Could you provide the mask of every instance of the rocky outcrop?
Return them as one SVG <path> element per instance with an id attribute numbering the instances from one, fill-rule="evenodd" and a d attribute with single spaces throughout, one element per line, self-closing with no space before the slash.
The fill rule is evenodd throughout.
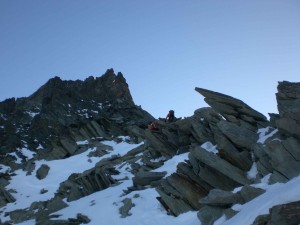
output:
<path id="1" fill-rule="evenodd" d="M 56 216 L 49 216 L 49 218 L 41 218 L 36 221 L 36 225 L 74 225 L 87 224 L 91 222 L 91 221 L 87 216 L 80 213 L 79 212 L 76 216 L 76 218 L 69 218 L 66 220 L 60 220 L 56 219 Z"/>
<path id="2" fill-rule="evenodd" d="M 132 97 L 125 79 L 121 73 L 115 74 L 111 68 L 103 76 L 96 78 L 90 77 L 83 81 L 64 81 L 57 77 L 51 79 L 33 94 L 28 98 L 10 99 L 0 103 L 0 157 L 19 148 L 27 148 L 37 153 L 36 158 L 44 158 L 48 160 L 65 158 L 81 152 L 75 142 L 96 137 L 111 138 L 112 136 L 125 135 L 131 136 L 133 141 L 140 141 L 145 138 L 144 130 L 154 119 L 150 114 L 134 104 Z"/>
<path id="3" fill-rule="evenodd" d="M 256 129 L 260 127 L 266 127 L 269 123 L 264 115 L 260 113 L 253 109 L 242 101 L 227 95 L 215 92 L 205 89 L 196 87 L 195 90 L 204 96 L 207 103 L 209 105 L 216 111 L 220 113 L 227 121 L 234 123 L 238 125 L 243 125 L 251 129 Z"/>
<path id="4" fill-rule="evenodd" d="M 241 196 L 237 195 L 237 194 L 219 189 L 212 189 L 207 196 L 199 200 L 200 203 L 205 205 L 214 206 L 218 206 L 222 207 L 230 205 L 230 206 L 234 204 L 243 203 Z"/>
<path id="5" fill-rule="evenodd" d="M 36 176 L 39 180 L 43 179 L 47 176 L 50 169 L 51 168 L 47 165 L 43 164 L 36 172 Z"/>
<path id="6" fill-rule="evenodd" d="M 278 224 L 286 225 L 291 224 L 298 224 L 300 221 L 300 212 L 299 214 L 300 201 L 296 201 L 298 202 L 293 202 L 286 204 L 275 206 L 270 210 L 270 220 L 267 225 Z"/>
<path id="7" fill-rule="evenodd" d="M 249 180 L 246 177 L 245 173 L 241 170 L 227 162 L 226 160 L 222 159 L 213 153 L 206 150 L 200 147 L 197 147 L 191 150 L 190 157 L 194 157 L 192 158 L 191 163 L 194 168 L 199 168 L 197 174 L 204 180 L 212 186 L 219 188 L 224 188 L 230 190 L 237 186 L 249 184 Z"/>
<path id="8" fill-rule="evenodd" d="M 257 142 L 258 136 L 255 132 L 254 132 L 250 130 L 243 126 L 239 126 L 233 123 L 222 120 L 218 123 L 218 127 L 225 136 L 238 148 L 242 149 L 251 150 L 252 145 Z"/>
<path id="9" fill-rule="evenodd" d="M 116 181 L 103 169 L 99 168 L 95 168 L 88 171 L 86 171 L 82 174 L 74 174 L 69 177 L 67 181 L 61 183 L 60 187 L 58 190 L 58 194 L 63 197 L 67 199 L 67 201 L 74 201 L 80 198 L 91 194 L 95 192 L 100 191 L 107 188 L 116 183 Z"/>
<path id="10" fill-rule="evenodd" d="M 299 214 L 300 201 L 295 201 L 297 202 L 293 202 L 286 204 L 278 205 L 273 207 L 269 210 L 270 214 L 266 215 L 262 215 L 256 218 L 256 219 L 253 224 L 254 225 L 278 225 L 276 224 L 285 225 L 299 224 L 300 220 L 300 212 Z"/>
<path id="11" fill-rule="evenodd" d="M 133 185 L 138 187 L 139 186 L 143 186 L 150 185 L 151 183 L 162 179 L 166 174 L 165 172 L 154 172 L 144 171 L 140 171 L 136 173 L 132 180 L 133 180 Z"/>
<path id="12" fill-rule="evenodd" d="M 265 175 L 272 172 L 271 181 L 272 183 L 277 182 L 285 182 L 299 175 L 300 163 L 299 151 L 300 143 L 299 136 L 297 133 L 297 127 L 299 123 L 300 102 L 300 87 L 299 83 L 292 83 L 284 81 L 285 82 L 279 82 L 278 89 L 277 98 L 279 114 L 278 116 L 273 118 L 273 124 L 276 124 L 277 130 L 270 130 L 274 133 L 271 137 L 264 141 L 263 145 L 258 143 L 253 147 L 255 156 L 258 160 L 258 169 L 261 174 Z"/>
<path id="13" fill-rule="evenodd" d="M 93 149 L 89 154 L 89 162 L 110 153 L 114 149 L 100 142 L 113 139 L 116 143 L 123 141 L 116 136 L 124 135 L 129 136 L 126 142 L 133 143 L 145 142 L 122 156 L 114 154 L 99 160 L 93 168 L 79 173 L 74 173 L 60 184 L 52 199 L 33 203 L 29 208 L 15 210 L 7 213 L 14 223 L 35 219 L 37 224 L 75 224 L 90 223 L 90 218 L 78 213 L 76 218 L 57 220 L 54 213 L 61 209 L 68 207 L 68 203 L 119 184 L 125 180 L 132 180 L 122 196 L 119 212 L 121 217 L 131 216 L 131 210 L 135 206 L 133 197 L 128 197 L 130 193 L 154 187 L 159 195 L 157 199 L 169 214 L 176 216 L 189 211 L 198 211 L 198 217 L 202 224 L 211 225 L 223 215 L 228 219 L 238 213 L 231 208 L 234 204 L 245 204 L 263 193 L 263 189 L 252 187 L 262 178 L 270 174 L 269 183 L 286 182 L 300 174 L 300 125 L 300 87 L 299 83 L 279 82 L 277 97 L 279 114 L 272 114 L 270 122 L 261 114 L 240 100 L 226 95 L 201 88 L 195 88 L 211 107 L 197 109 L 193 116 L 170 123 L 158 120 L 158 130 L 147 129 L 147 125 L 154 120 L 152 116 L 134 104 L 127 83 L 121 73 L 115 75 L 113 70 L 108 70 L 102 77 L 96 78 L 90 77 L 83 81 L 63 81 L 58 77 L 53 78 L 28 98 L 10 99 L 0 103 L 0 151 L 1 163 L 10 167 L 13 171 L 1 173 L 0 207 L 16 200 L 10 190 L 5 190 L 10 178 L 16 168 L 26 170 L 29 176 L 34 170 L 39 181 L 45 179 L 51 168 L 45 164 L 36 169 L 35 160 L 46 160 L 63 159 Z M 258 217 L 254 224 L 288 224 L 288 220 L 299 223 L 298 216 L 295 210 L 300 203 L 296 202 L 281 206 L 275 206 L 268 215 Z M 167 171 L 158 172 L 153 170 L 161 167 L 168 159 L 187 152 L 186 160 L 178 164 L 176 172 L 168 175 Z M 117 166 L 129 165 L 126 170 L 130 171 L 130 176 L 120 176 Z M 23 152 L 29 148 L 33 154 L 30 158 Z M 44 187 L 39 194 L 44 194 L 49 191 Z M 232 191 L 238 187 L 238 191 Z"/>
<path id="14" fill-rule="evenodd" d="M 202 194 L 194 197 L 199 199 L 199 205 L 195 206 L 180 192 L 178 187 L 174 188 L 168 181 L 168 176 L 157 189 L 160 195 L 159 199 L 168 211 L 175 215 L 191 210 L 200 209 L 198 216 L 203 224 L 211 224 L 224 214 L 229 218 L 235 214 L 230 208 L 234 204 L 238 203 L 243 204 L 262 194 L 265 190 L 253 188 L 249 185 L 258 179 L 271 173 L 270 182 L 285 182 L 300 174 L 299 161 L 299 141 L 295 132 L 289 131 L 277 124 L 285 115 L 290 117 L 291 114 L 282 113 L 278 116 L 274 116 L 272 123 L 268 122 L 265 117 L 241 101 L 225 95 L 196 87 L 198 92 L 205 96 L 205 100 L 212 108 L 196 110 L 194 116 L 177 122 L 168 127 L 164 126 L 162 130 L 167 128 L 176 133 L 186 134 L 189 138 L 184 139 L 189 143 L 189 162 L 180 163 L 177 168 L 177 173 L 171 176 L 183 177 L 192 181 L 192 185 L 202 187 L 197 190 L 205 190 Z M 292 88 L 291 93 L 286 89 L 282 95 L 280 86 L 278 96 L 293 96 L 293 112 L 298 110 L 295 85 L 289 84 Z M 199 146 L 208 141 L 217 145 L 217 153 L 210 152 Z M 259 134 L 262 132 L 268 132 L 270 137 L 260 141 Z M 251 177 L 248 173 L 255 164 L 258 173 Z M 230 191 L 239 186 L 243 186 L 240 192 L 234 194 Z M 173 137 L 162 131 L 162 135 L 166 135 L 165 140 L 169 140 Z M 279 129 L 271 128 L 271 124 L 276 124 Z M 191 188 L 189 192 L 196 192 Z M 180 154 L 177 149 L 176 154 Z"/>
<path id="15" fill-rule="evenodd" d="M 200 220 L 202 225 L 213 225 L 215 221 L 221 217 L 223 213 L 223 209 L 222 208 L 207 206 L 203 206 L 199 211 L 197 215 L 199 219 Z"/>
<path id="16" fill-rule="evenodd" d="M 28 220 L 35 219 L 39 222 L 41 220 L 45 222 L 49 217 L 50 214 L 66 207 L 68 205 L 59 197 L 55 197 L 47 201 L 33 202 L 29 208 L 24 209 L 20 209 L 9 212 L 9 215 L 12 221 L 16 222 L 14 223 L 19 223 Z"/>
<path id="17" fill-rule="evenodd" d="M 279 82 L 278 88 L 278 92 L 276 95 L 277 100 L 278 104 L 278 109 L 280 117 L 280 119 L 276 120 L 276 124 L 279 129 L 288 134 L 299 139 L 300 137 L 300 83 L 292 83 L 284 81 L 283 82 Z"/>
<path id="18" fill-rule="evenodd" d="M 131 215 L 130 211 L 132 207 L 136 206 L 133 204 L 131 199 L 130 198 L 126 198 L 122 201 L 123 205 L 124 206 L 120 207 L 119 211 L 121 215 L 122 218 L 124 218 Z"/>
<path id="19" fill-rule="evenodd" d="M 6 205 L 7 203 L 11 203 L 16 201 L 16 199 L 5 189 L 1 187 L 0 188 L 0 207 L 2 207 Z"/>

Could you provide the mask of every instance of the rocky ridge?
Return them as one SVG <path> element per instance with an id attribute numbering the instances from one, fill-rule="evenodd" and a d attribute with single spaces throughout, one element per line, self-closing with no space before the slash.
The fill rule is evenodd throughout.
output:
<path id="1" fill-rule="evenodd" d="M 39 158 L 52 159 L 57 159 L 67 157 L 83 151 L 77 148 L 75 140 L 84 140 L 93 136 L 97 136 L 105 138 L 109 138 L 113 135 L 125 134 L 134 136 L 137 138 L 143 138 L 143 129 L 154 119 L 151 115 L 134 104 L 127 84 L 125 79 L 120 72 L 116 76 L 111 68 L 103 76 L 96 78 L 90 77 L 83 81 L 63 81 L 58 77 L 52 78 L 44 85 L 33 94 L 27 98 L 16 99 L 12 98 L 0 103 L 0 121 L 1 131 L 0 140 L 1 144 L 0 149 L 1 154 L 10 153 L 16 150 L 26 147 L 37 152 Z M 23 158 L 21 151 L 16 153 Z"/>
<path id="2" fill-rule="evenodd" d="M 102 190 L 120 184 L 122 180 L 114 176 L 120 174 L 119 165 L 129 164 L 132 176 L 132 186 L 123 192 L 125 196 L 134 191 L 155 188 L 159 195 L 158 200 L 170 215 L 176 216 L 189 211 L 198 211 L 198 217 L 203 225 L 212 224 L 223 215 L 229 218 L 233 217 L 237 212 L 231 208 L 234 204 L 243 204 L 264 193 L 265 190 L 252 186 L 269 175 L 269 183 L 286 182 L 300 174 L 299 150 L 300 146 L 300 135 L 298 127 L 300 123 L 300 83 L 279 82 L 277 97 L 279 115 L 271 114 L 270 120 L 240 100 L 226 95 L 201 88 L 195 88 L 210 106 L 196 110 L 193 116 L 171 123 L 158 120 L 159 130 L 154 132 L 147 129 L 147 125 L 154 120 L 152 116 L 134 104 L 125 80 L 122 74 L 115 75 L 113 70 L 109 70 L 101 77 L 95 79 L 91 77 L 83 81 L 62 81 L 57 77 L 52 79 L 31 96 L 27 98 L 6 100 L 0 104 L 0 123 L 1 163 L 11 169 L 1 173 L 0 192 L 0 208 L 16 200 L 13 191 L 6 188 L 14 171 L 18 169 L 26 170 L 29 175 L 35 171 L 38 179 L 44 179 L 51 169 L 45 165 L 35 168 L 35 161 L 42 159 L 51 160 L 68 158 L 94 148 L 89 157 L 99 157 L 99 160 L 92 169 L 73 174 L 60 184 L 53 198 L 45 201 L 33 202 L 30 207 L 9 212 L 5 212 L 11 222 L 17 223 L 35 218 L 37 224 L 75 224 L 90 223 L 89 218 L 80 214 L 68 220 L 53 220 L 57 211 L 68 206 L 68 203 Z M 286 207 L 294 208 L 299 204 L 295 202 L 287 206 L 277 206 L 271 209 L 269 215 L 258 217 L 253 224 L 289 224 Z M 111 140 L 122 143 L 121 135 L 130 137 L 124 140 L 129 143 L 141 143 L 136 147 L 123 155 L 112 155 L 105 158 L 100 157 L 110 154 L 110 147 L 98 141 Z M 171 158 L 188 152 L 188 160 L 178 163 L 176 172 L 166 177 L 166 172 L 154 172 Z M 119 214 L 123 217 L 130 216 L 130 210 L 134 205 L 131 198 L 125 198 Z M 22 152 L 23 147 L 34 151 L 35 155 L 29 159 Z M 293 221 L 299 223 L 297 215 Z M 257 170 L 254 175 L 248 171 Z M 21 157 L 22 163 L 15 162 Z M 239 186 L 239 191 L 231 192 Z M 88 140 L 82 144 L 82 140 Z"/>

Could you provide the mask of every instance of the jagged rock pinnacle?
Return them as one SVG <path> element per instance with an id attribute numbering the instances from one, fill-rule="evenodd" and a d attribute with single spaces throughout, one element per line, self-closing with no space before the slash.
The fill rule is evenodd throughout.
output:
<path id="1" fill-rule="evenodd" d="M 84 80 L 68 81 L 63 80 L 57 76 L 51 79 L 30 96 L 25 98 L 7 100 L 0 103 L 0 114 L 1 112 L 0 124 L 3 128 L 4 132 L 0 139 L 0 154 L 9 152 L 21 147 L 26 143 L 32 148 L 36 148 L 37 140 L 42 143 L 50 149 L 60 146 L 64 147 L 64 143 L 71 143 L 77 139 L 95 136 L 109 137 L 113 135 L 129 134 L 127 126 L 136 126 L 137 128 L 143 128 L 154 119 L 151 115 L 135 105 L 125 78 L 120 72 L 116 75 L 112 69 L 108 69 L 102 76 L 95 78 L 91 76 Z M 93 123 L 93 128 L 91 128 L 83 134 L 81 129 L 89 123 Z M 70 135 L 72 136 L 71 141 L 56 141 L 61 138 L 65 138 L 70 139 Z M 73 153 L 74 151 L 61 154 L 62 158 Z M 143 132 L 134 131 L 140 136 Z"/>

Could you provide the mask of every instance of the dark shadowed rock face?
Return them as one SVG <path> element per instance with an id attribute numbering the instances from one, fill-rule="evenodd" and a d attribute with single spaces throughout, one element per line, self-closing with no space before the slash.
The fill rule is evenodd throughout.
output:
<path id="1" fill-rule="evenodd" d="M 112 68 L 111 69 L 106 71 L 106 72 L 103 76 L 95 78 L 92 75 L 83 81 L 78 80 L 74 81 L 62 81 L 59 77 L 55 77 L 51 79 L 44 85 L 40 88 L 32 95 L 28 98 L 29 102 L 42 103 L 44 100 L 44 103 L 50 103 L 59 99 L 64 98 L 68 99 L 70 104 L 75 103 L 79 101 L 88 99 L 101 103 L 109 102 L 111 104 L 126 105 L 130 106 L 134 105 L 128 86 L 125 79 L 121 73 L 115 74 Z"/>
<path id="2" fill-rule="evenodd" d="M 92 76 L 83 81 L 78 80 L 74 81 L 63 81 L 58 76 L 51 79 L 33 94 L 26 98 L 14 99 L 9 99 L 0 103 L 0 156 L 24 147 L 34 151 L 43 148 L 42 157 L 57 158 L 63 158 L 78 153 L 76 141 L 96 137 L 110 138 L 117 135 L 128 135 L 134 137 L 135 141 L 143 138 L 143 131 L 147 126 L 154 119 L 151 115 L 134 104 L 132 97 L 125 79 L 121 73 L 115 74 L 111 68 L 103 76 L 95 78 Z"/>

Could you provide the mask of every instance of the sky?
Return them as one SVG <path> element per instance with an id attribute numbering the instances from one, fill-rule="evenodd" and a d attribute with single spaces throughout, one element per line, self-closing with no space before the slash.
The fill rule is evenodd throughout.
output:
<path id="1" fill-rule="evenodd" d="M 57 76 L 64 80 L 84 79 L 91 75 L 97 77 L 103 75 L 107 69 L 113 68 L 115 72 L 122 72 L 128 84 L 135 103 L 156 117 L 165 117 L 170 108 L 175 110 L 175 116 L 180 117 L 191 116 L 196 109 L 207 106 L 202 96 L 193 89 L 199 87 L 219 92 L 240 99 L 266 116 L 270 113 L 277 113 L 276 93 L 278 81 L 300 82 L 300 1 L 296 0 L 225 0 L 200 1 L 192 0 L 172 0 L 156 1 L 134 0 L 91 0 L 87 1 L 77 0 L 42 1 L 34 0 L 0 0 L 0 101 L 13 97 L 25 97 L 30 95 L 51 78 Z"/>

